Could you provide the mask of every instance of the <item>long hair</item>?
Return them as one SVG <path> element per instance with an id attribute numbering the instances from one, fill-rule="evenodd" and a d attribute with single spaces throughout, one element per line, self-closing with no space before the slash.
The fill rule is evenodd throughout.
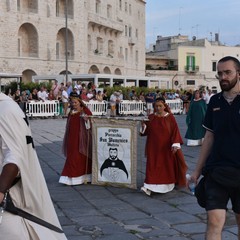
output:
<path id="1" fill-rule="evenodd" d="M 154 112 L 155 110 L 155 103 L 158 102 L 162 102 L 165 108 L 164 107 L 164 111 L 169 112 L 167 113 L 172 113 L 168 105 L 165 100 L 165 98 L 161 97 L 157 97 L 159 98 L 156 98 L 154 105 Z"/>

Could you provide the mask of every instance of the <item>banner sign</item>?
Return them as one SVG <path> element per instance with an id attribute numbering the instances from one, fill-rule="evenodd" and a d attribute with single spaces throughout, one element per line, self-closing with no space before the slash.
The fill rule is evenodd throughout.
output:
<path id="1" fill-rule="evenodd" d="M 136 188 L 136 170 L 137 140 L 137 123 L 136 121 L 105 118 L 92 118 L 93 136 L 93 157 L 92 184 L 120 186 L 132 188 Z"/>

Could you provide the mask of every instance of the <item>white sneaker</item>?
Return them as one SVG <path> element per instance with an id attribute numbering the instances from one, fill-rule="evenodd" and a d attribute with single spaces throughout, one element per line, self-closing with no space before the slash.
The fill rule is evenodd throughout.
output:
<path id="1" fill-rule="evenodd" d="M 145 193 L 146 195 L 150 196 L 151 195 L 151 191 L 148 189 L 144 187 L 141 187 L 141 191 Z"/>

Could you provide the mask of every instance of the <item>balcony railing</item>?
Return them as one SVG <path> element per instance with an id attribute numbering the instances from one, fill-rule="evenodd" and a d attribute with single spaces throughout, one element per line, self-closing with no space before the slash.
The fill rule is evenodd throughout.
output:
<path id="1" fill-rule="evenodd" d="M 128 44 L 131 45 L 135 45 L 136 43 L 136 39 L 132 37 L 128 39 Z"/>
<path id="2" fill-rule="evenodd" d="M 190 73 L 195 73 L 199 71 L 199 66 L 185 66 L 185 72 Z"/>

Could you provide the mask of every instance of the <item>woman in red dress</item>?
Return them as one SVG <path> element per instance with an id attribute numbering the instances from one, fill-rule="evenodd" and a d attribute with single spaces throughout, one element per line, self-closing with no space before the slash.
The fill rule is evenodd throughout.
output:
<path id="1" fill-rule="evenodd" d="M 80 98 L 72 98 L 72 109 L 68 116 L 63 144 L 63 150 L 66 160 L 59 182 L 68 185 L 76 185 L 84 183 L 91 182 L 91 174 L 92 158 L 91 154 L 92 150 L 92 144 L 91 124 L 90 120 L 88 116 L 92 115 L 91 111 L 87 108 Z"/>
<path id="2" fill-rule="evenodd" d="M 178 177 L 177 169 L 176 152 L 180 147 L 183 143 L 175 118 L 171 113 L 167 105 L 164 101 L 164 99 L 158 98 L 154 104 L 154 108 L 155 112 L 149 115 L 149 121 L 142 122 L 142 126 L 141 133 L 142 136 L 147 136 L 146 147 L 146 155 L 147 159 L 146 172 L 146 177 L 144 182 L 144 186 L 140 189 L 148 195 L 152 192 L 165 193 L 173 190 Z"/>

